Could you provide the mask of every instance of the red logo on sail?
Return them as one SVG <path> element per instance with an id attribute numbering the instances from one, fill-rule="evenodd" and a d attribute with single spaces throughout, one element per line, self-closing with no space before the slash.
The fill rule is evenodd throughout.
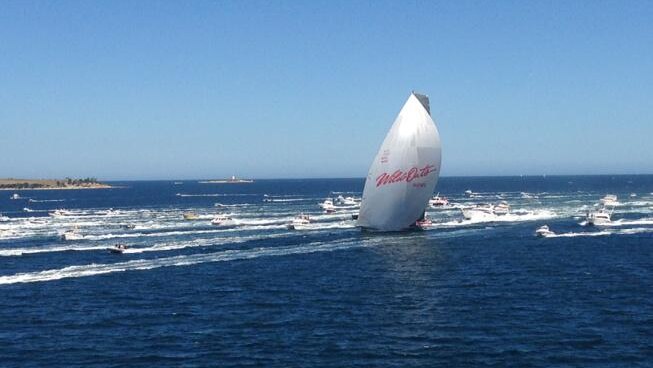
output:
<path id="1" fill-rule="evenodd" d="M 407 171 L 397 170 L 393 174 L 383 173 L 376 178 L 376 186 L 378 187 L 383 185 L 396 183 L 401 182 L 405 182 L 409 183 L 416 179 L 428 176 L 432 172 L 436 171 L 435 166 L 433 165 L 428 165 L 421 168 L 413 167 Z"/>

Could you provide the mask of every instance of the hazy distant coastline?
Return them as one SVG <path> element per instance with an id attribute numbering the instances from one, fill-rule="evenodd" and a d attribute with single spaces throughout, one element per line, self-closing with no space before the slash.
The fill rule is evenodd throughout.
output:
<path id="1" fill-rule="evenodd" d="M 74 179 L 70 178 L 60 179 L 21 179 L 10 178 L 6 179 L 0 179 L 0 190 L 55 190 L 78 189 L 101 189 L 112 188 L 112 186 L 100 182 L 95 178 Z"/>

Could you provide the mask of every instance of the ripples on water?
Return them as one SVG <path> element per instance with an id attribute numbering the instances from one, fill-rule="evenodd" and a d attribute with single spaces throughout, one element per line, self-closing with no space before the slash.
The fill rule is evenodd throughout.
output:
<path id="1" fill-rule="evenodd" d="M 356 229 L 350 215 L 357 209 L 345 208 L 334 214 L 322 214 L 317 204 L 328 196 L 360 196 L 363 180 L 308 180 L 264 181 L 238 185 L 159 182 L 129 182 L 111 190 L 19 192 L 32 200 L 9 201 L 10 192 L 0 191 L 0 212 L 12 218 L 0 226 L 0 360 L 3 366 L 181 366 L 436 366 L 648 366 L 653 359 L 653 251 L 653 176 L 620 176 L 616 177 L 443 178 L 437 189 L 458 205 L 506 200 L 512 205 L 512 214 L 488 221 L 463 221 L 457 206 L 429 211 L 435 225 L 429 231 L 395 234 L 365 234 Z M 617 194 L 621 203 L 614 213 L 612 225 L 593 228 L 580 226 L 583 214 L 607 193 Z M 308 212 L 316 222 L 307 230 L 290 231 L 284 226 L 298 212 Z M 228 213 L 238 222 L 234 228 L 217 229 L 209 221 L 218 212 Z M 79 241 L 60 241 L 59 234 L 76 226 L 85 238 Z M 533 237 L 534 229 L 547 223 L 558 235 L 543 239 Z M 124 255 L 111 255 L 106 249 L 120 241 L 131 246 Z M 71 216 L 52 218 L 46 213 L 59 207 L 73 211 Z M 201 220 L 184 221 L 183 212 L 195 211 Z M 467 188 L 476 192 L 471 199 L 462 194 Z"/>

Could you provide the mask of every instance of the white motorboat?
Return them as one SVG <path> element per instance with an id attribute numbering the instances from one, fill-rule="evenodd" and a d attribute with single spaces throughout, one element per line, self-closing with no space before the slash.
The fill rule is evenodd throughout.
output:
<path id="1" fill-rule="evenodd" d="M 340 206 L 354 206 L 358 205 L 354 197 L 344 197 L 340 194 L 336 199 L 335 203 Z"/>
<path id="2" fill-rule="evenodd" d="M 235 221 L 229 216 L 221 214 L 222 215 L 218 215 L 211 220 L 211 224 L 214 226 L 225 227 L 233 226 L 235 225 Z"/>
<path id="3" fill-rule="evenodd" d="M 6 222 L 10 221 L 10 218 L 1 214 L 0 215 L 0 222 Z"/>
<path id="4" fill-rule="evenodd" d="M 25 207 L 24 206 L 23 211 L 28 212 L 33 212 L 35 211 L 27 207 Z"/>
<path id="5" fill-rule="evenodd" d="M 332 213 L 336 211 L 336 207 L 334 205 L 332 200 L 330 199 L 326 199 L 321 203 L 318 205 L 327 213 Z"/>
<path id="6" fill-rule="evenodd" d="M 594 211 L 588 211 L 586 216 L 586 220 L 588 225 L 601 225 L 606 224 L 611 222 L 611 215 L 612 211 L 608 210 L 608 209 L 604 207 Z"/>
<path id="7" fill-rule="evenodd" d="M 128 248 L 128 246 L 124 244 L 117 244 L 112 247 L 108 248 L 109 252 L 113 253 L 114 254 L 123 254 Z"/>
<path id="8" fill-rule="evenodd" d="M 599 200 L 600 203 L 605 206 L 615 207 L 615 206 L 619 205 L 617 195 L 608 194 Z"/>
<path id="9" fill-rule="evenodd" d="M 469 190 L 467 190 L 463 193 L 468 197 L 472 197 L 474 193 L 472 192 L 474 191 L 467 189 Z"/>
<path id="10" fill-rule="evenodd" d="M 50 211 L 49 216 L 54 217 L 60 217 L 69 216 L 73 214 L 70 211 L 62 209 L 58 209 L 51 212 Z"/>
<path id="11" fill-rule="evenodd" d="M 433 194 L 440 173 L 441 159 L 441 148 L 439 132 L 431 116 L 429 100 L 427 96 L 413 92 L 408 98 L 389 130 L 370 167 L 365 183 L 357 225 L 363 229 L 374 231 L 402 231 L 414 228 L 416 221 L 421 218 L 430 198 Z"/>
<path id="12" fill-rule="evenodd" d="M 507 215 L 510 211 L 510 207 L 508 203 L 505 201 L 501 201 L 501 202 L 493 207 L 493 212 L 494 214 L 499 216 L 503 215 Z"/>
<path id="13" fill-rule="evenodd" d="M 18 200 L 23 198 L 17 193 L 15 193 L 10 196 L 11 201 L 12 200 Z"/>
<path id="14" fill-rule="evenodd" d="M 446 197 L 442 197 L 438 194 L 430 199 L 428 204 L 432 207 L 439 207 L 446 206 L 450 203 Z"/>
<path id="15" fill-rule="evenodd" d="M 490 220 L 495 218 L 494 207 L 490 204 L 477 204 L 477 205 L 470 207 L 463 208 L 461 209 L 463 216 L 466 220 Z"/>
<path id="16" fill-rule="evenodd" d="M 71 229 L 66 231 L 61 235 L 61 239 L 67 241 L 69 241 L 80 240 L 84 238 L 79 232 L 76 228 L 75 229 Z"/>
<path id="17" fill-rule="evenodd" d="M 555 233 L 549 229 L 550 228 L 546 225 L 543 225 L 535 231 L 535 235 L 538 237 L 545 237 L 555 235 Z"/>
<path id="18" fill-rule="evenodd" d="M 287 224 L 287 228 L 293 230 L 300 230 L 305 228 L 310 225 L 311 221 L 309 216 L 305 214 L 301 213 L 295 217 L 291 222 Z"/>

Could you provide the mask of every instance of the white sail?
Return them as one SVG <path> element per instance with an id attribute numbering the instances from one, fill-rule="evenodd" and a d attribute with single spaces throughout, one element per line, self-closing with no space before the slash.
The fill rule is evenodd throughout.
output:
<path id="1" fill-rule="evenodd" d="M 365 184 L 357 225 L 363 228 L 384 231 L 398 231 L 410 228 L 423 214 L 436 185 L 439 176 L 441 161 L 441 149 L 439 133 L 430 115 L 428 97 L 412 93 L 404 105 L 385 138 L 370 168 Z"/>

